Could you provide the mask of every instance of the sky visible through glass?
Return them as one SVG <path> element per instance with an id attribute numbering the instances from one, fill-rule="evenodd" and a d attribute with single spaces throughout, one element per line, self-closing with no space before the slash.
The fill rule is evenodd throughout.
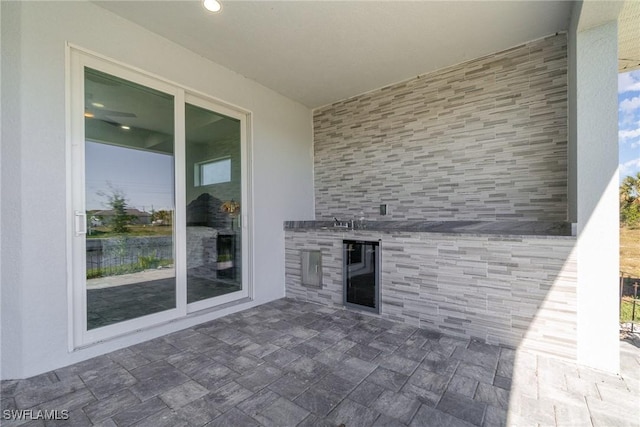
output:
<path id="1" fill-rule="evenodd" d="M 619 132 L 618 136 L 619 146 L 619 169 L 621 182 L 627 176 L 636 176 L 640 169 L 640 70 L 619 74 L 618 81 L 619 121 Z"/>
<path id="2" fill-rule="evenodd" d="M 128 207 L 146 211 L 156 210 L 173 210 L 174 202 L 173 163 L 175 158 L 170 155 L 87 141 L 85 146 L 86 164 L 86 205 L 88 210 L 110 209 L 105 196 L 100 194 L 109 193 L 114 189 L 123 193 L 127 201 Z"/>

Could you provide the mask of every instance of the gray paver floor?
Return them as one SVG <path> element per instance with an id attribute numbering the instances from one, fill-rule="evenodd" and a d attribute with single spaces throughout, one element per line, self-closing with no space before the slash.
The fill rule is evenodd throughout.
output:
<path id="1" fill-rule="evenodd" d="M 69 420 L 1 421 L 2 425 L 49 426 L 65 425 L 80 426 L 337 426 L 535 426 L 611 426 L 640 425 L 640 348 L 629 342 L 621 341 L 622 375 L 611 375 L 565 362 L 468 340 L 458 339 L 365 315 L 287 299 L 283 299 L 29 379 L 2 381 L 2 411 L 18 409 L 69 410 Z"/>

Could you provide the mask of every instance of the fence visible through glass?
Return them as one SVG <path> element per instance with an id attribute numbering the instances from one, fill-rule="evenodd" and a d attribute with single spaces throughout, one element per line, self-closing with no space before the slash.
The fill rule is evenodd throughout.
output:
<path id="1" fill-rule="evenodd" d="M 172 96 L 96 70 L 85 68 L 85 200 L 87 220 L 86 249 L 87 327 L 88 330 L 171 309 L 176 307 L 176 284 L 173 216 L 175 211 L 174 182 L 174 100 Z"/>

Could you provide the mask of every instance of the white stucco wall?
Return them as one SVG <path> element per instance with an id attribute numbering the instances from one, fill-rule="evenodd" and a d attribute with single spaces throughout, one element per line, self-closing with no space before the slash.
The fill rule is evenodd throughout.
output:
<path id="1" fill-rule="evenodd" d="M 618 284 L 619 258 L 618 167 L 617 116 L 618 112 L 617 97 L 617 31 L 616 10 L 603 14 L 599 4 L 595 11 L 591 10 L 592 2 L 588 2 L 574 12 L 572 19 L 572 34 L 569 40 L 570 51 L 575 55 L 570 62 L 570 98 L 570 110 L 570 158 L 574 156 L 572 184 L 575 192 L 573 216 L 577 219 L 578 253 L 577 263 L 578 273 L 578 362 L 591 367 L 613 372 L 619 372 L 618 318 L 619 314 Z M 610 8 L 619 10 L 619 6 L 610 2 Z M 605 22 L 593 21 L 594 16 Z"/>
<path id="2" fill-rule="evenodd" d="M 19 112 L 21 104 L 16 85 L 11 83 L 19 77 L 19 69 L 13 65 L 20 61 L 20 36 L 17 30 L 20 16 L 5 10 L 6 3 L 0 3 L 2 21 L 0 27 L 2 39 L 1 51 L 2 63 L 1 97 L 2 111 L 0 155 L 0 169 L 2 176 L 0 183 L 0 194 L 2 201 L 0 217 L 0 264 L 13 268 L 3 268 L 0 274 L 0 336 L 2 340 L 0 344 L 0 375 L 9 360 L 20 361 L 15 359 L 22 352 L 21 347 L 23 342 L 21 309 L 20 305 L 22 290 L 20 284 L 22 273 L 21 269 L 15 267 L 19 264 L 22 247 L 20 236 L 22 223 L 18 207 L 21 203 L 21 186 L 18 178 L 19 174 L 20 144 L 16 143 L 20 133 L 20 117 Z M 17 349 L 21 351 L 12 357 L 11 353 Z M 13 19 L 8 19 L 10 14 Z"/>
<path id="3" fill-rule="evenodd" d="M 313 174 L 311 113 L 309 109 L 264 87 L 94 5 L 86 2 L 2 2 L 2 238 L 2 378 L 27 377 L 226 314 L 284 296 L 284 234 L 282 222 L 290 218 L 313 219 Z M 187 319 L 69 353 L 68 346 L 67 263 L 67 170 L 65 115 L 65 45 L 66 41 L 202 92 L 252 112 L 254 239 L 254 301 L 221 311 Z"/>

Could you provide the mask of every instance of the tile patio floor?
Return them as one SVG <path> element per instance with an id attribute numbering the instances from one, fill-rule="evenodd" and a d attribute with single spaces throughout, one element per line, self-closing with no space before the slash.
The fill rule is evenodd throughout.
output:
<path id="1" fill-rule="evenodd" d="M 3 426 L 25 425 L 122 426 L 337 426 L 495 426 L 504 425 L 529 426 L 605 426 L 640 425 L 640 349 L 628 342 L 621 342 L 622 376 L 611 375 L 559 361 L 468 340 L 462 340 L 357 313 L 283 299 L 29 379 L 2 382 L 2 409 L 69 410 L 68 421 L 0 421 Z"/>

